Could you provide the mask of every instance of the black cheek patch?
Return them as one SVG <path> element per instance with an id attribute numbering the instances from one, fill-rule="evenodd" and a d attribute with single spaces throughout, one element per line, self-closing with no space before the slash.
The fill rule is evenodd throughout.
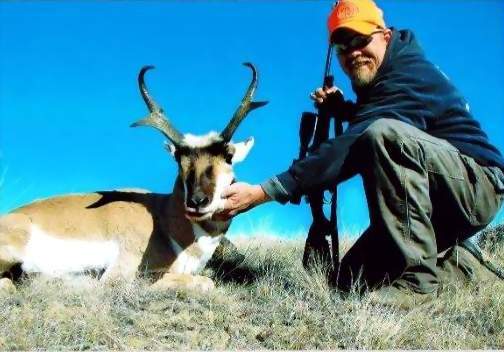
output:
<path id="1" fill-rule="evenodd" d="M 174 156 L 177 162 L 180 162 L 182 156 L 185 155 L 189 155 L 190 153 L 190 149 L 186 147 L 182 146 L 178 147 L 175 150 Z"/>
<path id="2" fill-rule="evenodd" d="M 188 195 L 190 195 L 193 193 L 195 180 L 195 174 L 194 170 L 191 170 L 187 176 L 185 182 Z"/>
<path id="3" fill-rule="evenodd" d="M 207 175 L 205 174 L 201 181 L 201 186 L 206 195 L 208 195 L 209 199 L 212 200 L 216 185 L 215 178 L 213 175 Z"/>

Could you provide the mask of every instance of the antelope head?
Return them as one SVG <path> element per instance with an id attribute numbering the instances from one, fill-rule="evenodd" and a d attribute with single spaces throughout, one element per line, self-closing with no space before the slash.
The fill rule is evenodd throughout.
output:
<path id="1" fill-rule="evenodd" d="M 241 122 L 250 111 L 264 105 L 268 102 L 256 102 L 252 101 L 257 85 L 257 71 L 251 63 L 243 63 L 252 70 L 252 80 L 239 106 L 228 124 L 221 133 L 211 132 L 203 136 L 196 136 L 189 134 L 182 135 L 172 124 L 165 115 L 162 108 L 154 101 L 148 92 L 144 80 L 145 72 L 155 67 L 147 65 L 141 69 L 138 78 L 140 92 L 150 112 L 147 117 L 132 124 L 131 127 L 144 126 L 151 126 L 163 133 L 169 141 L 165 145 L 177 162 L 179 167 L 179 177 L 183 180 L 185 195 L 184 201 L 186 217 L 193 221 L 200 221 L 208 219 L 218 210 L 222 208 L 223 202 L 221 195 L 223 189 L 234 181 L 233 164 L 242 161 L 247 155 L 254 143 L 254 139 L 250 136 L 246 141 L 238 143 L 231 142 L 231 138 Z"/>

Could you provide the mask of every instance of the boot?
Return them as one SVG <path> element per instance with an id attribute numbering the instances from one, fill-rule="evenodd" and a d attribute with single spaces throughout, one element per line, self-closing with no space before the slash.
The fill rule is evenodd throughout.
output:
<path id="1" fill-rule="evenodd" d="M 437 296 L 437 290 L 430 292 L 417 292 L 410 288 L 396 283 L 394 283 L 388 286 L 385 286 L 368 294 L 368 299 L 372 305 L 379 305 L 402 309 L 410 309 L 434 300 Z"/>
<path id="2" fill-rule="evenodd" d="M 482 252 L 475 244 L 468 240 L 466 240 L 451 248 L 442 256 L 438 262 L 438 268 L 443 282 L 448 282 L 456 280 L 462 280 L 467 282 L 476 281 L 492 281 L 500 279 L 504 281 L 504 272 L 489 261 L 485 259 Z"/>
<path id="3" fill-rule="evenodd" d="M 326 236 L 330 234 L 331 228 L 330 223 L 324 216 L 322 220 L 315 220 L 310 227 L 305 245 L 302 263 L 304 268 L 307 269 L 315 262 L 321 261 L 322 266 L 326 268 L 331 268 L 331 254 L 328 241 L 327 242 Z"/>

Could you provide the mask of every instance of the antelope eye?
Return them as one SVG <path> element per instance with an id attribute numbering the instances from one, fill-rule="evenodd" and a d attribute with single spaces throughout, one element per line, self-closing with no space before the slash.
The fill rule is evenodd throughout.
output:
<path id="1" fill-rule="evenodd" d="M 225 160 L 227 164 L 232 164 L 232 162 L 233 154 L 229 153 L 228 152 L 225 156 Z"/>

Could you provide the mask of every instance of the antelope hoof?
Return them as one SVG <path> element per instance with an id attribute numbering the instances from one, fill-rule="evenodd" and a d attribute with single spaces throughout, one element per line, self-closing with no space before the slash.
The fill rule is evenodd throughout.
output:
<path id="1" fill-rule="evenodd" d="M 198 279 L 194 281 L 194 289 L 201 292 L 208 292 L 214 289 L 215 288 L 215 284 L 213 280 L 207 277 L 201 277 L 196 278 Z"/>
<path id="2" fill-rule="evenodd" d="M 3 294 L 12 294 L 16 292 L 16 288 L 12 281 L 10 279 L 6 278 L 2 278 L 1 280 L 0 278 L 0 295 Z"/>
<path id="3" fill-rule="evenodd" d="M 179 279 L 181 278 L 166 280 L 160 280 L 151 285 L 151 289 L 158 290 L 189 290 L 197 292 L 204 293 L 208 292 L 214 289 L 215 285 L 212 279 L 207 277 L 199 276 L 197 277 L 193 277 L 189 279 Z"/>

